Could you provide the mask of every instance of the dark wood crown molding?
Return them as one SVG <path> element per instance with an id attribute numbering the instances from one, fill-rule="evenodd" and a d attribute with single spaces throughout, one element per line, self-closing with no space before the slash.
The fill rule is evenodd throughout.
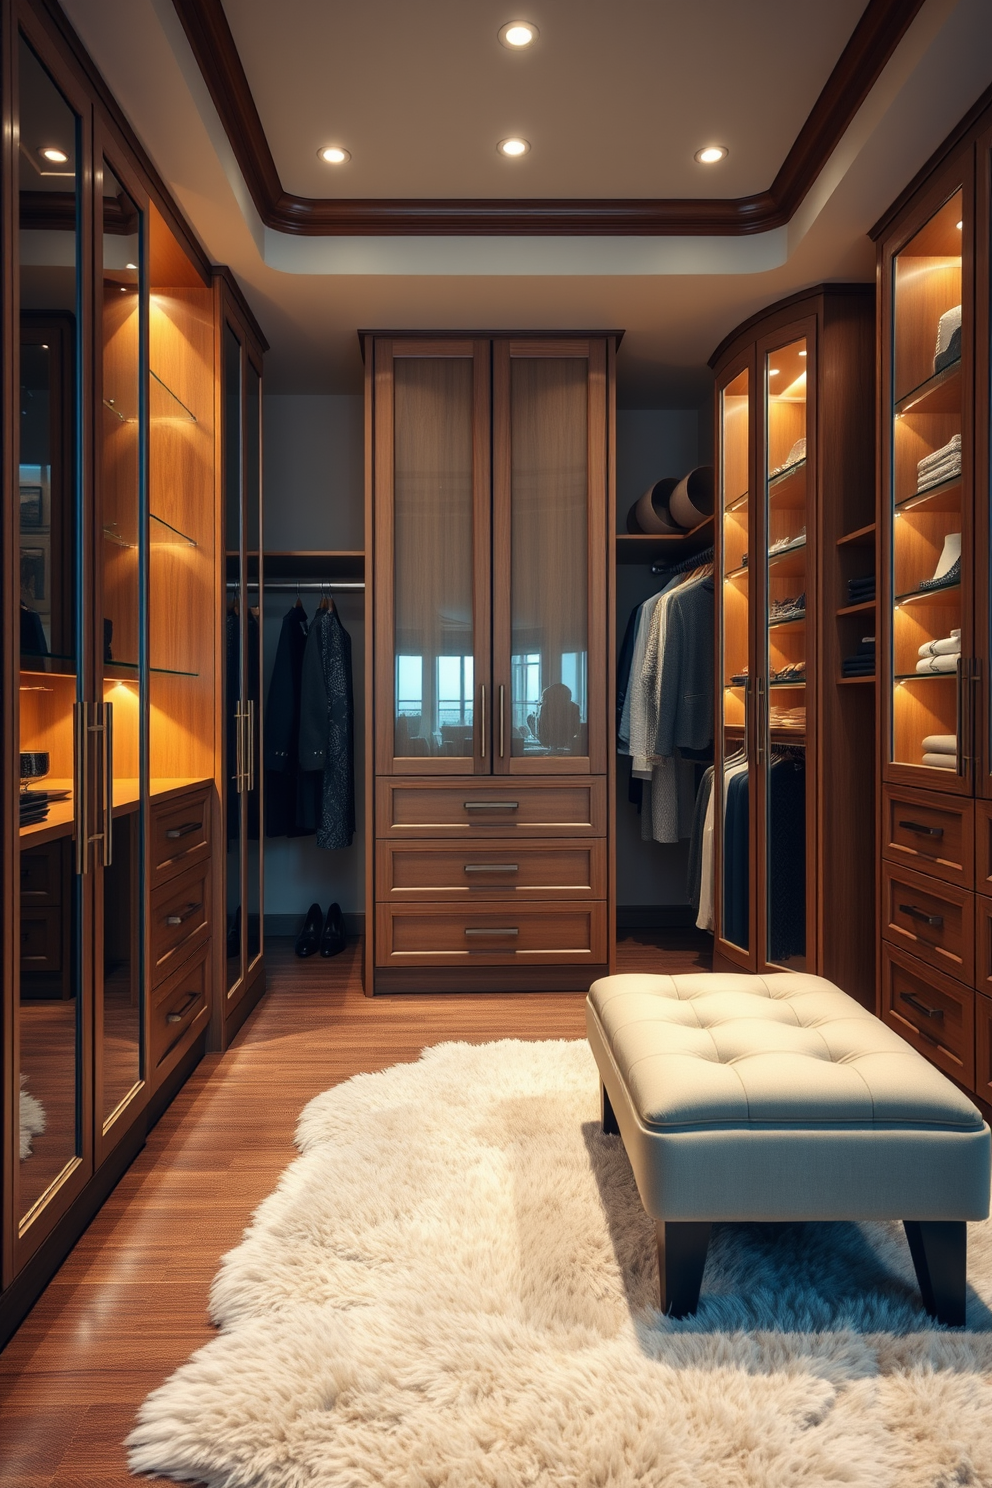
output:
<path id="1" fill-rule="evenodd" d="M 747 235 L 782 226 L 793 217 L 925 0 L 869 0 L 860 20 L 769 189 L 744 198 L 634 199 L 347 199 L 305 198 L 284 191 L 221 0 L 172 0 L 261 219 L 268 227 L 291 234 L 323 236 L 374 235 Z"/>

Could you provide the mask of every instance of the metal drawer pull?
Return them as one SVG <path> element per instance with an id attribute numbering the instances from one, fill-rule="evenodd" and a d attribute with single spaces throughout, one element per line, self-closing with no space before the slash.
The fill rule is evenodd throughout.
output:
<path id="1" fill-rule="evenodd" d="M 201 829 L 203 825 L 201 821 L 183 823 L 180 827 L 167 830 L 165 835 L 168 840 L 176 840 Z"/>
<path id="2" fill-rule="evenodd" d="M 198 911 L 202 909 L 202 902 L 189 903 L 182 913 L 167 915 L 165 923 L 170 926 L 178 926 L 182 924 Z"/>
<path id="3" fill-rule="evenodd" d="M 182 1022 L 199 1000 L 199 993 L 193 990 L 189 995 L 186 1002 L 179 1010 L 168 1013 L 165 1021 L 169 1024 L 177 1024 Z"/>
<path id="4" fill-rule="evenodd" d="M 515 927 L 494 927 L 492 928 L 465 928 L 464 932 L 465 936 L 508 937 L 515 937 L 519 935 L 519 929 Z"/>
<path id="5" fill-rule="evenodd" d="M 932 827 L 906 820 L 901 820 L 897 823 L 899 827 L 921 835 L 925 835 L 940 839 L 944 834 L 944 828 Z"/>
<path id="6" fill-rule="evenodd" d="M 905 904 L 898 905 L 899 911 L 934 928 L 943 928 L 944 922 L 944 917 L 940 915 L 931 915 L 913 905 Z"/>
<path id="7" fill-rule="evenodd" d="M 942 1020 L 944 1016 L 943 1010 L 929 1007 L 920 1001 L 912 993 L 902 992 L 900 995 L 901 1000 L 907 1003 L 928 1018 Z"/>
<path id="8" fill-rule="evenodd" d="M 509 864 L 493 863 L 466 863 L 463 868 L 465 873 L 491 872 L 514 873 L 519 872 L 519 865 L 514 863 Z"/>
<path id="9" fill-rule="evenodd" d="M 519 802 L 507 800 L 473 800 L 463 802 L 464 809 L 471 811 L 486 810 L 519 810 Z"/>

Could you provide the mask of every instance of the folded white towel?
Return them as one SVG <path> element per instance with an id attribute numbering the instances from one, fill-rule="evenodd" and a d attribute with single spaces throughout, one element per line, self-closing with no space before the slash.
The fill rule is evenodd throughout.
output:
<path id="1" fill-rule="evenodd" d="M 957 433 L 943 446 L 926 456 L 918 464 L 923 465 L 933 463 L 955 451 L 960 451 L 962 445 L 961 434 Z"/>
<path id="2" fill-rule="evenodd" d="M 950 637 L 933 641 L 926 643 L 919 648 L 918 654 L 921 658 L 925 657 L 945 655 L 955 655 L 960 653 L 960 631 Z"/>
<path id="3" fill-rule="evenodd" d="M 955 734 L 936 734 L 923 737 L 922 746 L 924 752 L 942 754 L 955 755 L 957 751 L 957 742 Z"/>
<path id="4" fill-rule="evenodd" d="M 933 768 L 949 770 L 957 769 L 956 756 L 939 753 L 924 753 L 922 761 L 923 765 Z"/>
<path id="5" fill-rule="evenodd" d="M 945 312 L 940 318 L 938 324 L 938 332 L 935 353 L 935 359 L 947 350 L 950 344 L 954 331 L 960 328 L 962 323 L 962 306 L 958 305 Z"/>
<path id="6" fill-rule="evenodd" d="M 937 674 L 956 672 L 960 653 L 958 652 L 952 655 L 943 655 L 930 657 L 922 659 L 917 663 L 916 672 L 923 674 L 933 673 Z"/>

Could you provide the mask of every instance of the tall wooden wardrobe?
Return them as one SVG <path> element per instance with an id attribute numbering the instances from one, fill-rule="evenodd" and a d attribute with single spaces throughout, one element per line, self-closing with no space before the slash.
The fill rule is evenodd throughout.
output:
<path id="1" fill-rule="evenodd" d="M 141 1146 L 147 1132 L 203 1054 L 213 1018 L 222 1041 L 213 953 L 224 888 L 220 805 L 224 779 L 217 700 L 222 680 L 224 547 L 218 491 L 218 433 L 226 418 L 217 393 L 217 298 L 210 267 L 73 34 L 47 6 L 9 0 L 2 6 L 3 244 L 2 814 L 2 1224 L 0 1228 L 0 1345 L 11 1332 Z"/>
<path id="2" fill-rule="evenodd" d="M 716 375 L 716 725 L 714 791 L 714 964 L 754 972 L 792 970 L 822 973 L 873 1007 L 874 848 L 866 827 L 873 817 L 874 669 L 845 676 L 844 658 L 870 654 L 875 631 L 874 566 L 874 305 L 870 286 L 825 286 L 771 306 L 728 337 L 711 359 Z M 868 581 L 868 598 L 851 600 L 850 581 Z"/>
<path id="3" fill-rule="evenodd" d="M 992 109 L 986 96 L 877 227 L 879 304 L 880 392 L 881 673 L 879 1014 L 909 1042 L 968 1091 L 992 1104 L 992 767 L 990 597 L 990 173 L 992 169 Z"/>
<path id="4" fill-rule="evenodd" d="M 368 532 L 367 607 L 373 654 L 367 682 L 368 790 L 366 991 L 582 989 L 612 964 L 613 902 L 609 807 L 613 764 L 607 734 L 612 643 L 612 454 L 614 337 L 608 334 L 419 336 L 370 333 L 363 336 L 367 394 Z"/>

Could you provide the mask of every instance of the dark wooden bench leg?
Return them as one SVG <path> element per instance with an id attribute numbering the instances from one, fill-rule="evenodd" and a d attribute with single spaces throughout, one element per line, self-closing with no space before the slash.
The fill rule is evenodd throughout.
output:
<path id="1" fill-rule="evenodd" d="M 602 1130 L 605 1135 L 620 1135 L 619 1128 L 605 1085 L 601 1081 L 601 1096 Z"/>
<path id="2" fill-rule="evenodd" d="M 709 1222 L 670 1222 L 658 1221 L 656 1225 L 660 1290 L 660 1306 L 662 1311 L 675 1318 L 682 1318 L 696 1313 L 712 1227 Z"/>
<path id="3" fill-rule="evenodd" d="M 964 1221 L 905 1221 L 904 1225 L 924 1305 L 928 1314 L 947 1326 L 964 1327 L 966 1318 L 966 1270 L 967 1226 Z"/>

